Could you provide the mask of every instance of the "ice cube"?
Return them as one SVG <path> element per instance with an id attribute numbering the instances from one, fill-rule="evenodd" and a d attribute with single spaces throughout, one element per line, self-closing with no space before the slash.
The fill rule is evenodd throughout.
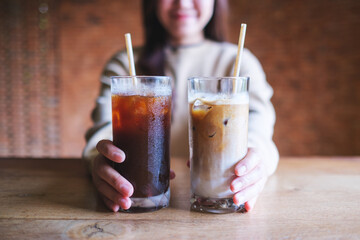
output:
<path id="1" fill-rule="evenodd" d="M 147 113 L 147 105 L 145 101 L 141 99 L 134 99 L 133 110 L 136 115 L 146 115 Z"/>
<path id="2" fill-rule="evenodd" d="M 206 104 L 202 101 L 198 99 L 194 102 L 193 106 L 193 110 L 204 110 L 206 111 L 211 109 L 213 107 L 211 106 Z"/>

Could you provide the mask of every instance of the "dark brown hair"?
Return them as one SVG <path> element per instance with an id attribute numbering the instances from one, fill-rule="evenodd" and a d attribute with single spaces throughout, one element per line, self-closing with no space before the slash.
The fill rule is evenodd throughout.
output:
<path id="1" fill-rule="evenodd" d="M 167 42 L 167 32 L 158 20 L 156 13 L 157 0 L 143 0 L 142 3 L 143 21 L 145 41 L 142 51 L 137 62 L 137 69 L 139 69 L 139 73 L 143 75 L 164 75 L 164 67 L 165 61 L 164 48 Z M 214 10 L 213 15 L 208 24 L 205 26 L 204 31 L 205 38 L 212 40 L 221 42 L 226 40 L 226 32 L 227 0 L 215 0 L 214 5 Z"/>

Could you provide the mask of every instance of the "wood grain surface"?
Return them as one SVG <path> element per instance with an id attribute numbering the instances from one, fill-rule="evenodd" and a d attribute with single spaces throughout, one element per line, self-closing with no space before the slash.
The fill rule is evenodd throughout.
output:
<path id="1" fill-rule="evenodd" d="M 172 159 L 172 167 L 178 176 L 171 182 L 171 198 L 170 207 L 151 213 L 137 214 L 115 213 L 108 211 L 97 196 L 83 162 L 79 159 L 0 159 L 0 239 L 235 239 L 356 239 L 360 239 L 360 157 L 330 157 L 324 158 L 313 157 L 309 158 L 282 158 L 276 174 L 270 178 L 253 211 L 245 214 L 236 213 L 219 215 L 189 212 L 189 172 L 183 159 Z"/>

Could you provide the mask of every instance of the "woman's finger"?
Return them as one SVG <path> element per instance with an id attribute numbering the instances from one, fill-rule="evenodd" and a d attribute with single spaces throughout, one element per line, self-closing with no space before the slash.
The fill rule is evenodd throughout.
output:
<path id="1" fill-rule="evenodd" d="M 122 176 L 114 169 L 108 164 L 105 158 L 100 158 L 98 161 L 97 168 L 95 169 L 94 170 L 96 174 L 124 197 L 129 197 L 133 194 L 134 190 L 132 184 L 128 181 Z"/>
<path id="2" fill-rule="evenodd" d="M 104 196 L 102 196 L 102 198 L 105 204 L 108 208 L 114 212 L 118 212 L 120 207 L 125 210 L 129 209 L 131 206 L 131 202 L 130 198 L 121 198 L 119 204 L 115 203 L 111 200 Z"/>
<path id="3" fill-rule="evenodd" d="M 98 151 L 100 153 L 110 160 L 115 162 L 120 163 L 124 161 L 125 159 L 125 153 L 120 149 L 113 145 L 113 142 L 109 140 L 103 140 L 99 141 L 96 147 L 96 148 Z"/>
<path id="4" fill-rule="evenodd" d="M 106 197 L 105 196 L 101 196 L 102 199 L 107 207 L 114 212 L 117 212 L 119 209 L 119 204 L 117 204 L 112 201 Z"/>
<path id="5" fill-rule="evenodd" d="M 97 189 L 102 196 L 105 204 L 113 211 L 118 211 L 119 207 L 120 207 L 125 210 L 130 208 L 131 206 L 131 201 L 129 197 L 124 197 L 116 191 L 107 183 L 101 179 L 97 179 L 93 181 Z"/>
<path id="6" fill-rule="evenodd" d="M 264 168 L 262 164 L 260 164 L 257 166 L 252 170 L 243 176 L 237 177 L 232 181 L 230 187 L 231 191 L 235 193 L 238 192 L 255 183 L 265 176 Z"/>
<path id="7" fill-rule="evenodd" d="M 131 206 L 131 199 L 127 197 L 125 197 L 121 199 L 120 202 L 120 207 L 125 210 L 129 209 Z"/>
<path id="8" fill-rule="evenodd" d="M 258 196 L 255 197 L 251 199 L 245 203 L 245 208 L 247 212 L 251 211 L 254 207 L 256 203 Z"/>
<path id="9" fill-rule="evenodd" d="M 235 169 L 235 174 L 238 176 L 242 176 L 248 173 L 254 169 L 258 164 L 260 161 L 260 156 L 258 152 L 252 148 L 250 148 L 249 147 L 248 152 L 245 157 L 236 164 Z"/>
<path id="10" fill-rule="evenodd" d="M 258 196 L 263 189 L 266 181 L 266 178 L 262 178 L 262 179 L 244 189 L 234 194 L 233 200 L 236 205 L 239 205 L 244 203 Z"/>
<path id="11" fill-rule="evenodd" d="M 100 194 L 106 197 L 110 200 L 116 204 L 120 204 L 120 202 L 123 197 L 122 195 L 113 188 L 106 182 L 103 180 L 99 178 L 95 178 L 94 180 L 94 184 L 96 188 Z"/>

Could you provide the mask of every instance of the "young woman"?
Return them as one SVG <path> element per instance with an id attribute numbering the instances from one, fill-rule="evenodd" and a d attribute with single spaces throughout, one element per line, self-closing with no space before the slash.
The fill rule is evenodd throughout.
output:
<path id="1" fill-rule="evenodd" d="M 175 82 L 173 99 L 174 103 L 172 118 L 171 141 L 171 155 L 188 158 L 188 119 L 186 90 L 188 76 L 231 76 L 237 52 L 237 45 L 224 42 L 225 30 L 226 0 L 143 0 L 143 8 L 145 36 L 145 45 L 134 49 L 137 75 L 164 75 L 171 76 Z M 264 186 L 268 177 L 275 171 L 279 158 L 277 149 L 272 139 L 275 115 L 270 99 L 273 93 L 272 89 L 267 82 L 261 65 L 257 59 L 249 50 L 245 49 L 243 55 L 240 76 L 250 76 L 250 112 L 249 116 L 248 153 L 235 167 L 235 177 L 230 186 L 234 194 L 233 201 L 237 204 L 245 203 L 245 208 L 249 211 L 253 208 L 257 198 Z M 101 195 L 107 207 L 113 211 L 118 211 L 119 207 L 127 210 L 131 205 L 130 197 L 133 192 L 133 186 L 109 165 L 109 160 L 120 163 L 127 160 L 124 152 L 113 145 L 111 141 L 102 139 L 111 139 L 111 121 L 110 76 L 119 75 L 129 75 L 126 51 L 124 50 L 115 54 L 106 65 L 101 78 L 101 88 L 92 117 L 95 125 L 86 133 L 87 144 L 82 155 L 90 162 L 94 184 Z"/>

